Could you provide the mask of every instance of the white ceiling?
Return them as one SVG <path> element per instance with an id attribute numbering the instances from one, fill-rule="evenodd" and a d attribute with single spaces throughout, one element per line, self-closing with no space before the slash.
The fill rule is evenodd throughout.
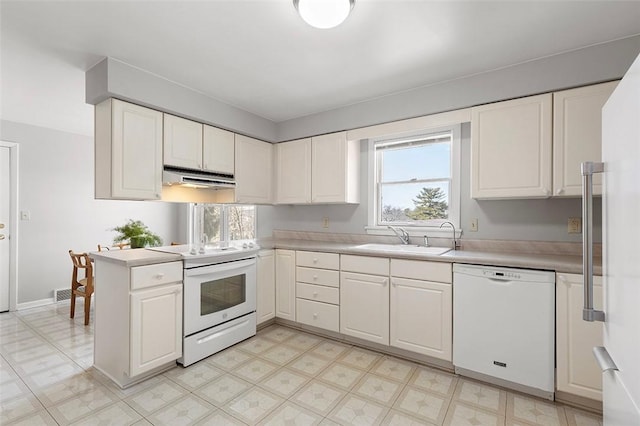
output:
<path id="1" fill-rule="evenodd" d="M 621 38 L 640 34 L 640 2 L 592 1 L 436 1 L 358 0 L 348 20 L 333 30 L 317 30 L 306 25 L 296 14 L 291 0 L 175 1 L 1 1 L 1 118 L 88 135 L 93 133 L 92 107 L 84 104 L 84 72 L 107 55 L 268 119 L 279 122 L 384 96 Z"/>

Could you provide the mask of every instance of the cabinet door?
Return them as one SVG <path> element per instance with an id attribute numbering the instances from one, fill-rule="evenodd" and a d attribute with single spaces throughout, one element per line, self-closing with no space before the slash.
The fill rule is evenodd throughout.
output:
<path id="1" fill-rule="evenodd" d="M 601 162 L 602 111 L 603 106 L 619 82 L 607 83 L 589 86 L 553 93 L 554 108 L 553 157 L 553 180 L 554 196 L 581 196 L 582 184 L 581 163 L 587 161 Z M 594 194 L 602 194 L 601 174 L 595 174 L 593 188 Z"/>
<path id="2" fill-rule="evenodd" d="M 359 203 L 359 145 L 358 141 L 346 142 L 346 132 L 340 132 L 312 138 L 312 163 L 311 167 L 312 173 L 311 184 L 312 182 L 311 197 L 313 203 Z"/>
<path id="3" fill-rule="evenodd" d="M 340 291 L 340 332 L 344 334 L 389 346 L 389 276 L 380 276 L 341 272 Z"/>
<path id="4" fill-rule="evenodd" d="M 552 97 L 550 93 L 480 106 L 472 108 L 471 137 L 471 197 L 476 198 L 542 198 L 551 196 L 552 122 Z"/>
<path id="5" fill-rule="evenodd" d="M 390 345 L 396 347 L 419 353 L 448 361 L 452 361 L 452 286 L 448 284 L 392 277 L 390 295 Z"/>
<path id="6" fill-rule="evenodd" d="M 202 169 L 202 139 L 203 125 L 199 123 L 168 114 L 164 114 L 164 165 L 194 169 Z"/>
<path id="7" fill-rule="evenodd" d="M 259 252 L 257 260 L 257 323 L 259 324 L 275 317 L 275 296 L 276 292 L 275 285 L 275 267 L 274 250 L 265 250 Z"/>
<path id="8" fill-rule="evenodd" d="M 276 158 L 276 203 L 284 204 L 311 203 L 311 138 L 294 141 L 275 144 Z"/>
<path id="9" fill-rule="evenodd" d="M 163 130 L 162 113 L 146 108 L 113 99 L 109 99 L 96 106 L 95 162 L 96 166 L 96 198 L 131 199 L 160 199 L 162 190 L 162 136 Z"/>
<path id="10" fill-rule="evenodd" d="M 208 171 L 233 175 L 235 170 L 235 138 L 234 133 L 206 125 L 204 125 L 203 132 L 203 143 L 202 147 L 203 153 L 203 169 Z"/>
<path id="11" fill-rule="evenodd" d="M 236 202 L 240 203 L 255 204 L 268 204 L 272 202 L 272 190 L 273 170 L 272 166 L 273 150 L 272 144 L 240 135 L 236 135 L 235 142 L 235 166 L 236 188 L 235 190 Z"/>
<path id="12" fill-rule="evenodd" d="M 602 373 L 592 353 L 593 346 L 603 346 L 603 322 L 587 322 L 582 319 L 583 301 L 583 290 L 582 275 L 568 274 L 558 274 L 556 282 L 556 326 L 557 390 L 600 401 L 602 400 Z M 597 310 L 602 308 L 602 297 L 603 293 L 601 277 L 594 277 L 594 304 Z"/>
<path id="13" fill-rule="evenodd" d="M 276 299 L 276 317 L 294 321 L 296 320 L 295 311 L 295 251 L 277 249 L 275 255 Z"/>
<path id="14" fill-rule="evenodd" d="M 176 284 L 135 291 L 130 294 L 131 323 L 130 336 L 130 376 L 135 376 L 148 371 L 177 359 L 182 355 L 182 284 Z"/>

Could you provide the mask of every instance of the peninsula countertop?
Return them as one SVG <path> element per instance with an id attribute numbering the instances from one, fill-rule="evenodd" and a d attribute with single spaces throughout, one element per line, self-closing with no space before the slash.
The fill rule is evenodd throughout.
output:
<path id="1" fill-rule="evenodd" d="M 97 252 L 92 252 L 90 255 L 92 259 L 120 264 L 129 267 L 141 266 L 146 265 L 178 261 L 182 261 L 182 256 L 178 254 L 167 253 L 149 250 L 141 248 L 139 249 L 133 249 L 113 250 Z"/>

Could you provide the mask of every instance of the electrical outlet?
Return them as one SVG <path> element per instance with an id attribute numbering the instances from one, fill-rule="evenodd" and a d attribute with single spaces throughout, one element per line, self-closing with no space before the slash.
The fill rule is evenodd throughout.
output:
<path id="1" fill-rule="evenodd" d="M 476 218 L 472 218 L 470 224 L 470 231 L 473 232 L 477 232 L 478 230 L 478 219 Z"/>
<path id="2" fill-rule="evenodd" d="M 581 233 L 582 224 L 581 222 L 581 218 L 579 217 L 569 217 L 568 220 L 567 232 L 570 234 Z"/>
<path id="3" fill-rule="evenodd" d="M 329 218 L 327 217 L 323 217 L 322 222 L 322 227 L 325 228 L 329 228 Z"/>

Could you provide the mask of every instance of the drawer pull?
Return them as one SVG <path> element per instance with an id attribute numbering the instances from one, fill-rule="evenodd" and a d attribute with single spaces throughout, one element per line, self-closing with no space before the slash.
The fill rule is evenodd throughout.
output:
<path id="1" fill-rule="evenodd" d="M 314 313 L 313 316 L 314 319 L 317 319 L 318 318 L 318 314 L 316 313 Z"/>
<path id="2" fill-rule="evenodd" d="M 317 280 L 318 278 L 317 274 L 316 276 L 315 274 L 313 277 L 313 280 Z"/>
<path id="3" fill-rule="evenodd" d="M 316 292 L 314 292 L 313 295 L 314 298 L 317 298 L 318 297 L 318 293 Z"/>
<path id="4" fill-rule="evenodd" d="M 317 258 L 313 258 L 313 263 L 317 263 L 318 261 L 318 259 Z"/>
<path id="5" fill-rule="evenodd" d="M 160 279 L 164 278 L 165 274 L 163 273 L 158 273 L 154 275 L 155 280 L 156 279 Z"/>

